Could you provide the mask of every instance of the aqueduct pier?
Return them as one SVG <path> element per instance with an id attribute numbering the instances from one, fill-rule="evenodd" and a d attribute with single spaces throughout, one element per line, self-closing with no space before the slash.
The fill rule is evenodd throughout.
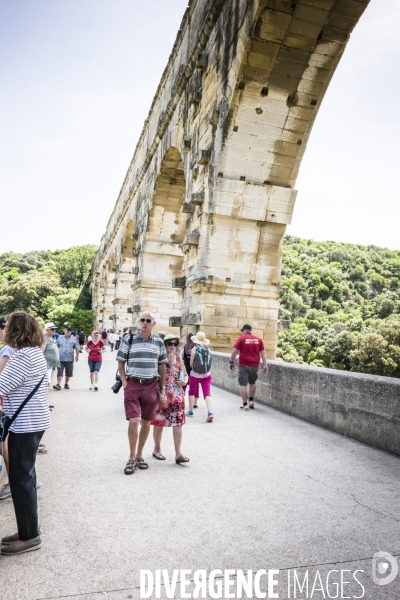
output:
<path id="1" fill-rule="evenodd" d="M 226 350 L 237 337 L 240 324 L 251 322 L 256 334 L 263 338 L 269 358 L 275 358 L 283 235 L 292 216 L 296 195 L 295 182 L 311 130 L 323 97 L 353 29 L 370 0 L 190 0 L 170 56 L 94 262 L 90 279 L 97 327 L 124 329 L 132 325 L 143 309 L 155 312 L 159 329 L 180 328 L 181 335 L 201 329 L 206 331 L 214 350 Z"/>

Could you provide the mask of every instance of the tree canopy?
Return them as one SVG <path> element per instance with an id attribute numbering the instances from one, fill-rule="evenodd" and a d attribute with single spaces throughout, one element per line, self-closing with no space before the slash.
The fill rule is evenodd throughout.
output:
<path id="1" fill-rule="evenodd" d="M 59 328 L 68 324 L 79 330 L 91 331 L 93 324 L 93 314 L 91 308 L 91 296 L 85 288 L 85 283 L 97 250 L 95 246 L 86 245 L 65 250 L 28 252 L 24 254 L 9 252 L 0 255 L 0 311 L 2 315 L 18 310 L 24 310 L 38 318 L 40 322 L 54 321 Z"/>
<path id="2" fill-rule="evenodd" d="M 313 365 L 395 377 L 400 377 L 400 251 L 392 251 L 372 246 L 365 246 L 330 242 L 318 242 L 286 235 L 283 245 L 282 285 L 288 288 L 281 299 L 280 319 L 290 323 L 289 329 L 278 333 L 278 358 L 287 362 L 307 363 Z"/>

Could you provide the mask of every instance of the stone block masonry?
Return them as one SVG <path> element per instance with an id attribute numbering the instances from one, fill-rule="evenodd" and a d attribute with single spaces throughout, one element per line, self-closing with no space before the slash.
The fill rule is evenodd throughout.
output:
<path id="1" fill-rule="evenodd" d="M 264 339 L 268 357 L 275 358 L 282 254 L 282 240 L 293 213 L 296 197 L 295 183 L 311 130 L 326 90 L 351 33 L 369 1 L 296 0 L 190 0 L 165 70 L 101 242 L 90 277 L 94 309 L 98 327 L 121 330 L 135 325 L 141 311 L 147 309 L 156 313 L 157 329 L 169 330 L 174 322 L 174 334 L 205 329 L 215 351 L 230 349 L 244 320 L 252 322 L 255 332 Z"/>
<path id="2" fill-rule="evenodd" d="M 273 361 L 268 361 L 269 371 L 268 375 L 262 375 L 261 368 L 257 384 L 256 401 L 330 430 L 400 456 L 400 379 L 340 371 Z M 212 370 L 214 385 L 239 395 L 237 376 L 237 364 L 233 375 L 229 368 L 229 354 L 213 353 Z"/>

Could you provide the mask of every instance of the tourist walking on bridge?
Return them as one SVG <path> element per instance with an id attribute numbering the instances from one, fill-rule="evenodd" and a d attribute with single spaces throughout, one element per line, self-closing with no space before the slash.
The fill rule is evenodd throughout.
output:
<path id="1" fill-rule="evenodd" d="M 105 350 L 105 344 L 101 339 L 101 335 L 99 331 L 92 331 L 92 340 L 87 342 L 85 350 L 89 353 L 88 359 L 88 363 L 90 374 L 90 391 L 94 386 L 94 391 L 98 391 L 98 386 L 99 374 L 102 363 L 102 354 Z"/>
<path id="2" fill-rule="evenodd" d="M 0 350 L 0 373 L 2 372 L 7 363 L 10 359 L 14 353 L 14 350 L 4 343 Z M 7 473 L 8 475 L 8 438 L 6 437 L 2 442 L 0 439 L 0 454 L 3 458 Z M 0 492 L 0 500 L 6 499 L 11 497 L 11 492 L 9 483 L 7 482 L 1 487 Z M 5 331 L 6 321 L 6 317 L 0 317 L 0 342 L 3 343 Z"/>
<path id="3" fill-rule="evenodd" d="M 57 391 L 61 390 L 61 384 L 65 369 L 65 383 L 64 388 L 69 390 L 69 379 L 73 376 L 74 354 L 75 349 L 75 362 L 79 361 L 79 353 L 80 347 L 79 342 L 74 335 L 73 337 L 71 327 L 68 326 L 64 328 L 64 335 L 59 336 L 56 342 L 59 349 L 60 361 L 60 366 L 58 369 L 57 384 L 52 387 Z"/>
<path id="4" fill-rule="evenodd" d="M 80 354 L 81 352 L 82 354 L 85 343 L 86 338 L 85 334 L 83 330 L 80 330 L 78 335 L 78 339 L 80 347 Z"/>
<path id="5" fill-rule="evenodd" d="M 130 450 L 130 455 L 124 471 L 128 475 L 133 474 L 136 468 L 147 470 L 148 466 L 143 457 L 143 449 L 149 434 L 151 421 L 156 417 L 157 405 L 165 403 L 165 384 L 167 356 L 164 344 L 160 337 L 151 332 L 156 323 L 153 313 L 145 311 L 138 320 L 139 330 L 126 335 L 123 339 L 117 354 L 118 370 L 124 390 L 124 401 L 126 418 L 129 422 L 128 429 L 128 435 Z"/>
<path id="6" fill-rule="evenodd" d="M 37 497 L 37 487 L 35 465 L 38 446 L 45 430 L 50 427 L 50 413 L 47 401 L 47 365 L 41 348 L 44 344 L 44 337 L 35 318 L 23 312 L 15 312 L 8 317 L 5 333 L 5 343 L 16 350 L 0 374 L 0 408 L 3 408 L 5 415 L 14 421 L 9 423 L 8 440 L 9 466 L 9 481 L 18 529 L 17 533 L 2 538 L 1 554 L 10 556 L 39 549 L 41 545 L 38 522 Z"/>
<path id="7" fill-rule="evenodd" d="M 191 370 L 189 378 L 189 410 L 186 414 L 190 417 L 194 417 L 193 409 L 195 396 L 199 395 L 199 386 L 201 386 L 207 407 L 208 415 L 206 421 L 212 423 L 214 418 L 211 405 L 211 386 L 212 378 L 210 370 L 212 358 L 209 346 L 210 342 L 206 337 L 204 332 L 199 332 L 190 339 L 194 344 L 191 354 L 190 363 Z"/>
<path id="8" fill-rule="evenodd" d="M 117 350 L 119 349 L 122 338 L 123 338 L 121 330 L 118 330 L 117 335 L 117 339 L 115 345 L 115 350 Z"/>
<path id="9" fill-rule="evenodd" d="M 246 324 L 241 328 L 242 336 L 235 342 L 230 361 L 230 370 L 234 371 L 234 363 L 236 355 L 239 354 L 239 380 L 240 392 L 243 404 L 240 408 L 245 410 L 254 409 L 254 398 L 256 390 L 256 384 L 260 362 L 260 355 L 263 362 L 263 372 L 265 375 L 268 371 L 267 362 L 264 345 L 262 339 L 252 334 L 252 325 Z M 249 385 L 249 405 L 247 398 L 247 385 Z"/>
<path id="10" fill-rule="evenodd" d="M 114 346 L 119 338 L 116 333 L 112 332 L 111 331 L 108 342 L 111 347 L 111 351 L 113 352 L 114 350 Z"/>
<path id="11" fill-rule="evenodd" d="M 159 460 L 165 460 L 165 456 L 161 452 L 161 443 L 163 428 L 172 426 L 175 449 L 175 463 L 180 464 L 189 462 L 188 458 L 182 455 L 181 447 L 182 439 L 182 426 L 186 423 L 185 414 L 185 397 L 183 389 L 187 382 L 187 375 L 184 363 L 179 353 L 177 353 L 180 339 L 172 334 L 166 334 L 164 340 L 167 352 L 168 360 L 166 367 L 166 402 L 161 406 L 157 408 L 156 418 L 150 422 L 154 427 L 153 433 L 154 441 L 154 449 L 153 456 Z"/>
<path id="12" fill-rule="evenodd" d="M 47 366 L 47 372 L 48 384 L 50 388 L 53 369 L 60 367 L 59 353 L 59 349 L 54 338 L 54 335 L 56 331 L 56 327 L 54 323 L 50 322 L 45 325 L 45 341 L 44 356 L 46 360 Z"/>
<path id="13" fill-rule="evenodd" d="M 190 365 L 191 354 L 193 349 L 195 345 L 192 341 L 192 337 L 194 337 L 194 333 L 188 333 L 186 338 L 186 342 L 181 350 L 180 355 L 184 363 L 188 377 L 189 377 L 192 369 Z M 194 393 L 194 403 L 193 408 L 198 408 L 199 390 L 198 386 L 197 389 Z M 182 389 L 185 394 L 188 383 Z"/>

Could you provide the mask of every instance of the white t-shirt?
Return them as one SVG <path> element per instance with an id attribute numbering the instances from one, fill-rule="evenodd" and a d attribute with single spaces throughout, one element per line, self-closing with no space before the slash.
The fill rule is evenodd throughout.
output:
<path id="1" fill-rule="evenodd" d="M 9 358 L 11 358 L 15 352 L 10 346 L 6 345 L 0 349 L 0 359 L 6 356 Z"/>

